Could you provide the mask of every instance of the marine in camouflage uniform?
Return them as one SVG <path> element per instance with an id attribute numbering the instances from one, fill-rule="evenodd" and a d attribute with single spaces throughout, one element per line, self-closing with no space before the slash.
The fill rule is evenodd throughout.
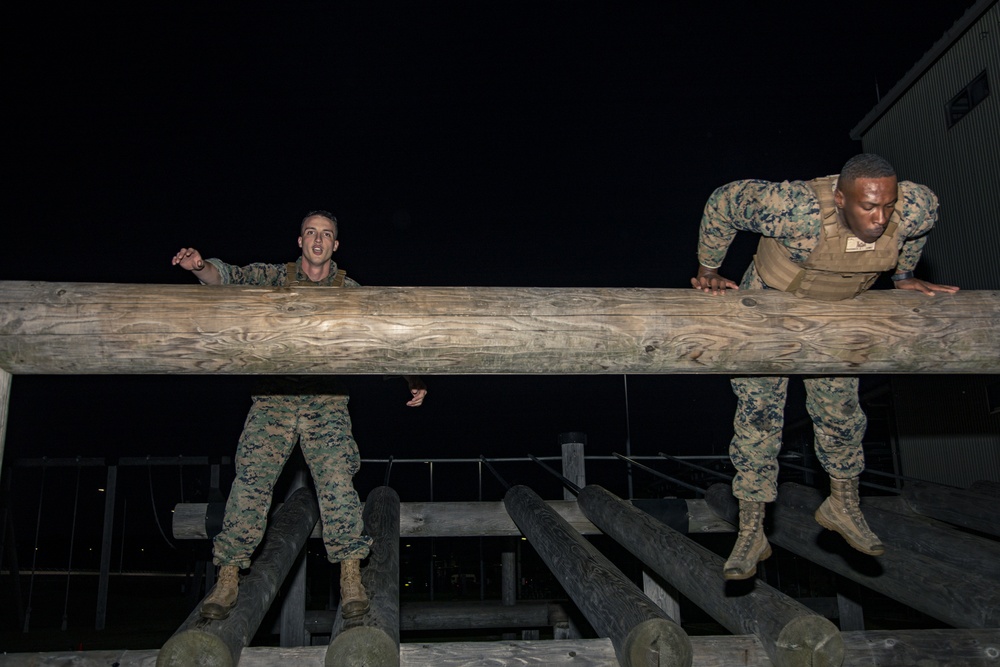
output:
<path id="1" fill-rule="evenodd" d="M 347 393 L 334 378 L 318 376 L 266 378 L 255 395 L 240 438 L 236 458 L 236 476 L 226 506 L 223 528 L 214 541 L 214 562 L 221 567 L 218 583 L 202 604 L 201 616 L 218 621 L 227 617 L 238 597 L 239 569 L 250 567 L 252 555 L 263 536 L 275 483 L 296 444 L 300 446 L 316 487 L 325 548 L 329 562 L 341 563 L 341 614 L 349 620 L 365 614 L 369 604 L 361 579 L 359 561 L 368 555 L 372 540 L 364 532 L 360 501 L 351 481 L 361 465 L 359 451 L 352 434 Z M 293 263 L 281 265 L 256 263 L 241 268 L 215 259 L 204 260 L 195 248 L 181 248 L 171 262 L 190 271 L 204 284 L 225 284 L 275 286 L 358 287 L 334 262 L 331 255 L 339 248 L 337 219 L 325 211 L 313 211 L 303 219 L 298 242 L 303 254 Z M 419 377 L 407 376 L 412 397 L 407 406 L 420 406 L 427 391 Z"/>
<path id="2" fill-rule="evenodd" d="M 299 444 L 315 484 L 321 519 L 324 545 L 331 563 L 368 556 L 371 538 L 363 533 L 360 500 L 351 480 L 360 467 L 359 450 L 352 434 L 347 391 L 338 380 L 320 376 L 266 378 L 255 395 L 240 438 L 235 460 L 236 476 L 227 502 L 222 530 L 215 538 L 213 553 L 215 565 L 236 564 L 243 569 L 249 567 L 252 554 L 262 539 L 274 486 L 295 445 Z M 330 276 L 313 284 L 301 271 L 301 257 L 295 262 L 296 276 L 288 280 L 288 265 L 259 264 L 237 267 L 214 258 L 206 260 L 220 272 L 222 284 L 280 286 L 294 282 L 333 287 L 338 278 L 337 265 L 333 261 Z M 343 287 L 358 287 L 357 281 L 342 277 Z"/>
<path id="3" fill-rule="evenodd" d="M 929 293 L 958 291 L 956 287 L 935 285 L 912 277 L 929 233 L 938 218 L 938 197 L 927 187 L 906 181 L 898 182 L 890 165 L 876 156 L 863 154 L 846 163 L 841 176 L 777 183 L 758 180 L 735 181 L 715 190 L 706 204 L 700 227 L 698 249 L 699 270 L 691 285 L 716 295 L 738 286 L 717 272 L 738 230 L 762 235 L 757 255 L 744 274 L 738 289 L 781 289 L 806 298 L 847 299 L 869 288 L 881 271 L 895 268 L 894 286 Z M 730 381 L 738 401 L 729 455 L 736 469 L 732 491 L 740 503 L 741 536 L 725 569 L 726 578 L 741 579 L 754 575 L 757 563 L 771 554 L 762 532 L 763 504 L 775 500 L 788 377 L 735 377 Z M 841 515 L 830 520 L 827 506 L 816 513 L 818 522 L 841 533 L 853 547 L 875 556 L 885 551 L 856 508 L 857 480 L 864 467 L 862 442 L 867 420 L 859 404 L 857 377 L 804 377 L 808 412 L 813 422 L 817 457 L 831 478 L 831 488 L 839 503 L 845 495 L 848 509 L 851 527 L 843 528 Z"/>

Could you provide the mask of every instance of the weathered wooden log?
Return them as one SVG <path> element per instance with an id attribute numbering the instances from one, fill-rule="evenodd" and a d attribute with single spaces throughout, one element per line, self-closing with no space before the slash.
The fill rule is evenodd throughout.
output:
<path id="1" fill-rule="evenodd" d="M 501 501 L 468 502 L 403 502 L 400 507 L 401 537 L 519 537 L 521 533 L 505 510 Z M 172 523 L 172 534 L 175 539 L 207 539 L 213 536 L 220 526 L 224 503 L 177 503 L 174 508 Z M 661 499 L 654 501 L 644 500 L 641 506 L 651 512 L 656 506 L 668 514 L 686 516 L 688 533 L 732 532 L 732 526 L 718 517 L 703 500 L 687 499 Z M 545 502 L 571 524 L 575 530 L 585 535 L 601 533 L 583 514 L 576 501 L 551 500 Z M 312 531 L 311 538 L 321 538 L 319 524 Z"/>
<path id="2" fill-rule="evenodd" d="M 526 486 L 513 486 L 505 494 L 504 503 L 511 517 L 596 631 L 612 640 L 618 660 L 623 667 L 682 665 L 692 665 L 691 643 L 685 632 L 651 601 L 615 566 L 581 535 L 575 531 L 536 494 Z"/>
<path id="3" fill-rule="evenodd" d="M 369 610 L 362 618 L 353 620 L 347 628 L 342 615 L 336 615 L 325 660 L 326 667 L 399 667 L 399 548 L 400 504 L 398 495 L 391 487 L 381 486 L 371 491 L 364 505 L 363 516 L 366 531 L 373 539 L 371 554 L 362 572 L 362 581 L 370 602 Z"/>
<path id="4" fill-rule="evenodd" d="M 996 631 L 984 629 L 905 629 L 893 630 L 844 632 L 845 654 L 844 667 L 912 667 L 916 665 L 984 666 L 997 664 L 1000 646 Z M 509 667 L 568 665 L 575 667 L 615 667 L 619 665 L 609 639 L 576 639 L 559 641 L 433 642 L 404 643 L 400 650 L 401 667 L 470 667 L 474 665 Z M 155 661 L 157 650 L 52 651 L 41 653 L 11 653 L 0 655 L 0 667 L 64 667 L 71 664 L 75 667 L 147 667 Z M 695 667 L 772 667 L 773 663 L 754 636 L 691 636 Z M 269 647 L 248 647 L 242 652 L 240 667 L 277 667 L 287 665 L 298 667 L 323 667 L 326 647 L 312 646 L 291 648 Z"/>
<path id="5" fill-rule="evenodd" d="M 0 281 L 0 367 L 13 374 L 633 374 L 1000 373 L 1000 291 L 968 291 L 932 297 L 899 290 L 874 290 L 835 305 L 799 298 L 774 290 L 736 292 L 715 298 L 690 289 L 534 288 L 467 287 L 376 287 L 342 290 L 240 286 L 155 285 Z"/>
<path id="6" fill-rule="evenodd" d="M 722 574 L 724 559 L 597 485 L 588 485 L 578 494 L 578 501 L 587 516 L 602 530 L 665 579 L 681 593 L 734 634 L 755 634 L 776 667 L 810 667 L 817 664 L 837 666 L 843 663 L 844 647 L 838 628 L 830 621 L 756 578 L 735 586 L 728 585 Z"/>
<path id="7" fill-rule="evenodd" d="M 920 554 L 1000 582 L 1000 542 L 977 536 L 912 512 L 901 498 L 895 497 L 863 498 L 862 508 L 868 524 L 884 543 L 895 549 Z M 780 503 L 815 509 L 823 500 L 823 495 L 819 490 L 789 482 L 781 485 L 778 499 Z"/>
<path id="8" fill-rule="evenodd" d="M 864 555 L 854 550 L 839 536 L 820 527 L 813 518 L 814 509 L 798 507 L 778 502 L 769 504 L 765 512 L 771 519 L 771 529 L 766 536 L 774 544 L 955 627 L 976 628 L 1000 628 L 1000 589 L 995 582 L 919 554 L 888 548 L 885 554 L 877 558 Z M 718 484 L 709 488 L 706 495 L 709 504 L 724 518 L 734 523 L 738 522 L 738 504 L 732 495 L 730 485 Z"/>
<path id="9" fill-rule="evenodd" d="M 955 525 L 1000 537 L 1000 513 L 996 508 L 996 497 L 922 482 L 907 482 L 903 489 L 902 497 L 913 511 L 926 516 Z"/>
<path id="10" fill-rule="evenodd" d="M 968 490 L 970 493 L 982 495 L 988 495 L 996 498 L 1000 498 L 1000 482 L 988 480 L 976 480 L 970 484 Z"/>
<path id="11" fill-rule="evenodd" d="M 312 492 L 304 488 L 295 492 L 272 517 L 248 574 L 241 579 L 237 601 L 228 618 L 220 621 L 213 621 L 200 617 L 200 602 L 178 630 L 160 649 L 157 659 L 157 667 L 233 667 L 238 664 L 241 652 L 254 635 L 297 555 L 305 544 L 311 527 L 316 523 L 319 513 L 317 502 Z"/>

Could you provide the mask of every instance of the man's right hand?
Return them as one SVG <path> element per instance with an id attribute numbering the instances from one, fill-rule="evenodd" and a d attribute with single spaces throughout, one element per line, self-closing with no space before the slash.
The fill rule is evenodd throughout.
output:
<path id="1" fill-rule="evenodd" d="M 720 275 L 716 269 L 711 269 L 700 265 L 697 274 L 691 281 L 692 287 L 695 289 L 717 295 L 722 294 L 727 290 L 739 290 L 738 284 Z"/>
<path id="2" fill-rule="evenodd" d="M 172 265 L 178 266 L 192 272 L 202 284 L 216 285 L 221 284 L 222 278 L 217 268 L 212 264 L 205 261 L 198 250 L 194 248 L 182 248 L 171 260 Z"/>
<path id="3" fill-rule="evenodd" d="M 197 249 L 193 248 L 182 248 L 172 259 L 172 265 L 178 265 L 187 270 L 192 271 L 200 271 L 205 268 L 205 262 Z"/>

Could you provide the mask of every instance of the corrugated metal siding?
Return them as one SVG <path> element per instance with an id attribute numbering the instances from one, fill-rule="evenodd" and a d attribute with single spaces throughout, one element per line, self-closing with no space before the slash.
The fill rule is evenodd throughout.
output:
<path id="1" fill-rule="evenodd" d="M 1000 413 L 990 414 L 986 386 L 1000 381 L 998 376 L 895 376 L 892 382 L 900 447 L 901 475 L 965 488 L 973 481 L 984 479 L 1000 482 Z"/>
<path id="2" fill-rule="evenodd" d="M 967 289 L 1000 289 L 1000 102 L 1000 4 L 994 4 L 914 84 L 862 137 L 865 151 L 880 154 L 891 161 L 902 178 L 929 185 L 941 199 L 941 217 L 927 244 L 917 275 L 936 282 L 955 284 Z M 988 74 L 991 94 L 953 126 L 948 129 L 946 111 L 949 101 L 985 69 Z"/>
<path id="3" fill-rule="evenodd" d="M 1000 289 L 1000 4 L 994 4 L 862 135 L 863 150 L 886 156 L 902 178 L 929 185 L 941 199 L 941 217 L 930 237 L 918 269 L 919 277 L 968 289 Z M 901 474 L 963 488 L 977 479 L 1000 481 L 1000 415 L 990 414 L 986 405 L 986 385 L 1000 380 L 997 376 L 898 376 L 893 378 Z M 988 75 L 991 93 L 952 127 L 948 129 L 947 104 L 985 69 Z"/>

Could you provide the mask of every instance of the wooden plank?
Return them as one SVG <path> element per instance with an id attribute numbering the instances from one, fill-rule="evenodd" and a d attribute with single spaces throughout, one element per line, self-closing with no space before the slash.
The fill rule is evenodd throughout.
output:
<path id="1" fill-rule="evenodd" d="M 400 537 L 520 537 L 521 533 L 507 513 L 501 501 L 471 501 L 467 502 L 404 502 L 400 504 Z M 175 539 L 207 539 L 211 537 L 206 528 L 206 517 L 209 511 L 209 503 L 179 503 L 175 505 L 172 522 L 172 534 Z M 703 499 L 687 499 L 689 533 L 733 532 L 734 527 L 712 511 Z M 545 502 L 582 535 L 597 535 L 602 533 L 582 512 L 575 501 L 551 500 Z M 321 537 L 318 523 L 309 537 L 317 539 Z M 281 505 L 276 503 L 275 510 Z"/>
<path id="2" fill-rule="evenodd" d="M 876 290 L 836 304 L 797 298 L 775 290 L 739 291 L 715 298 L 690 289 L 433 287 L 375 287 L 344 290 L 240 286 L 154 285 L 1 281 L 0 286 L 0 367 L 14 374 L 639 374 L 1000 373 L 1000 291 L 968 291 L 932 297 L 899 290 Z"/>
<path id="3" fill-rule="evenodd" d="M 1000 638 L 994 630 L 952 629 L 905 629 L 881 631 L 844 632 L 845 656 L 843 667 L 912 667 L 916 665 L 994 665 L 1000 654 Z M 619 667 L 611 641 L 607 639 L 558 640 L 489 642 L 415 643 L 402 644 L 400 651 L 400 667 L 525 667 L 530 665 L 580 667 Z M 157 650 L 60 651 L 33 653 L 0 654 L 0 667 L 108 667 L 155 667 Z M 774 667 L 762 647 L 753 636 L 692 636 L 693 667 Z M 324 667 L 325 646 L 292 648 L 248 647 L 242 653 L 239 667 Z"/>
<path id="4" fill-rule="evenodd" d="M 398 632 L 437 630 L 459 630 L 548 627 L 566 619 L 567 613 L 561 603 L 541 600 L 521 600 L 512 605 L 507 605 L 499 600 L 475 601 L 400 602 Z M 305 619 L 306 629 L 313 635 L 325 635 L 333 633 L 337 610 L 308 610 Z"/>

